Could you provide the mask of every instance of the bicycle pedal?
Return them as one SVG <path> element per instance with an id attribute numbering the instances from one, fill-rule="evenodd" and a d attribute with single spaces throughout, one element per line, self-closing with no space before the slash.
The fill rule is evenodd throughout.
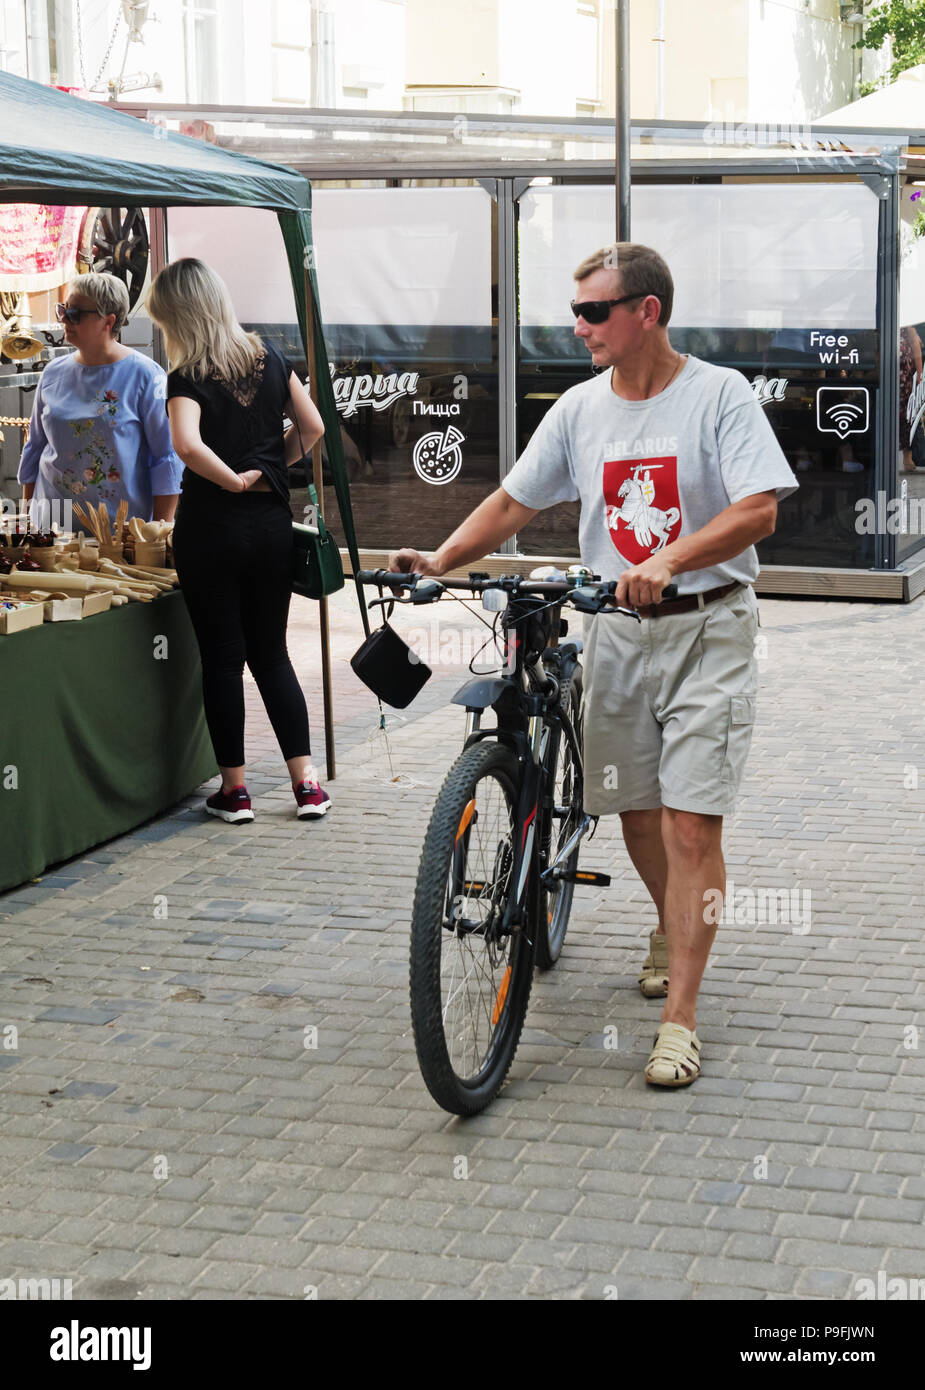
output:
<path id="1" fill-rule="evenodd" d="M 541 875 L 542 880 L 546 885 L 563 882 L 589 886 L 606 887 L 611 886 L 611 876 L 604 873 L 580 870 L 550 869 Z"/>

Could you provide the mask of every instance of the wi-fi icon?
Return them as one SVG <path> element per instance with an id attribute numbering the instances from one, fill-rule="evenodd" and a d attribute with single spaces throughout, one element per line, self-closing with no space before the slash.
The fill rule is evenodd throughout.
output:
<path id="1" fill-rule="evenodd" d="M 869 391 L 863 387 L 820 387 L 817 392 L 816 405 L 817 427 L 820 431 L 834 433 L 844 442 L 848 434 L 865 433 L 869 427 Z"/>
<path id="2" fill-rule="evenodd" d="M 827 419 L 831 421 L 840 433 L 844 433 L 855 423 L 857 419 L 863 416 L 865 412 L 858 406 L 844 401 L 828 408 L 825 413 Z"/>

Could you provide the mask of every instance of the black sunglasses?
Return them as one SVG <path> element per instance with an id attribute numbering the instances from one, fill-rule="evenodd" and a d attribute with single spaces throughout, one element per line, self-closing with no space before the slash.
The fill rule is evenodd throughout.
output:
<path id="1" fill-rule="evenodd" d="M 101 315 L 101 311 L 97 309 L 80 309 L 59 303 L 55 307 L 55 313 L 57 321 L 61 323 L 68 322 L 66 323 L 75 324 L 81 321 L 83 316 L 90 314 L 96 314 Z"/>
<path id="2" fill-rule="evenodd" d="M 646 297 L 649 292 L 642 292 L 615 299 L 583 301 L 584 302 L 570 301 L 570 307 L 577 320 L 580 315 L 590 324 L 601 324 L 608 319 L 611 308 L 630 301 Z"/>

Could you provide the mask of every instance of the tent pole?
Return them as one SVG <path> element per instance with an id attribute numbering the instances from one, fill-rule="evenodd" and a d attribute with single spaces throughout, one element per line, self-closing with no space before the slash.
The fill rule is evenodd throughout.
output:
<path id="1" fill-rule="evenodd" d="M 166 207 L 160 206 L 150 208 L 150 276 L 152 280 L 167 265 L 167 230 Z M 155 361 L 166 370 L 167 360 L 161 329 L 151 321 L 152 333 L 152 352 Z"/>
<path id="2" fill-rule="evenodd" d="M 329 618 L 327 597 L 323 596 L 318 600 L 322 662 L 322 681 L 325 736 L 326 780 L 334 780 L 336 776 L 331 675 Z M 316 368 L 314 303 L 308 268 L 304 272 L 307 353 L 310 397 L 318 410 L 319 404 Z M 321 440 L 312 447 L 313 479 L 319 502 L 319 511 L 323 516 L 323 473 Z"/>

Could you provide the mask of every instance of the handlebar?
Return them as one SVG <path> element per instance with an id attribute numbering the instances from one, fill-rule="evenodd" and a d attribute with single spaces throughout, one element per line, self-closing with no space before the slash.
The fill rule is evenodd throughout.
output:
<path id="1" fill-rule="evenodd" d="M 499 590 L 514 595 L 536 595 L 551 598 L 581 595 L 588 601 L 579 607 L 584 611 L 595 611 L 593 605 L 614 596 L 618 581 L 602 582 L 598 576 L 591 576 L 587 583 L 577 583 L 566 580 L 526 580 L 520 575 L 504 576 L 493 579 L 486 573 L 472 572 L 467 580 L 458 580 L 419 575 L 413 572 L 393 572 L 382 569 L 372 570 L 358 570 L 356 577 L 359 582 L 380 587 L 410 590 L 410 599 L 396 601 L 420 604 L 435 601 L 444 590 L 466 590 L 477 595 L 489 590 Z M 662 592 L 662 600 L 670 601 L 678 597 L 677 584 L 668 584 Z"/>

